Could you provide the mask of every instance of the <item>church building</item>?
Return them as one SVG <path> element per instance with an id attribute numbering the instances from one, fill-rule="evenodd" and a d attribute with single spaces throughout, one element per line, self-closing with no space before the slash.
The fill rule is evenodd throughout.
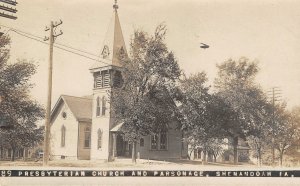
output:
<path id="1" fill-rule="evenodd" d="M 103 63 L 98 62 L 89 69 L 94 78 L 94 82 L 89 82 L 94 84 L 93 92 L 92 96 L 78 97 L 66 95 L 61 95 L 54 107 L 51 114 L 51 140 L 50 153 L 52 159 L 94 160 L 98 159 L 110 161 L 118 157 L 130 157 L 132 146 L 124 139 L 121 131 L 122 123 L 115 123 L 110 111 L 110 105 L 108 92 L 114 91 L 114 87 L 118 87 L 121 82 L 122 74 L 121 75 L 122 63 L 118 57 L 121 53 L 127 55 L 127 52 L 119 19 L 118 14 L 118 4 L 113 4 L 113 28 L 110 37 L 105 38 L 104 46 L 102 46 L 100 61 Z M 146 136 L 142 137 L 137 145 L 138 157 L 145 159 L 161 159 L 178 158 L 186 157 L 188 153 L 188 149 L 187 144 L 183 143 L 181 132 L 170 127 L 167 131 L 164 131 L 156 135 Z"/>

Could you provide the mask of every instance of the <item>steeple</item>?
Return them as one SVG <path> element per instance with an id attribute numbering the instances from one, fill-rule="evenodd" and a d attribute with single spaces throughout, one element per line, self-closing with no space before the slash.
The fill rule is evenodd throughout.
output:
<path id="1" fill-rule="evenodd" d="M 105 36 L 104 40 L 103 45 L 100 52 L 101 57 L 100 60 L 102 60 L 106 63 L 108 63 L 114 66 L 122 67 L 122 63 L 120 62 L 119 57 L 121 55 L 127 55 L 126 47 L 125 44 L 122 31 L 118 14 L 118 9 L 119 7 L 117 3 L 117 0 L 115 0 L 115 4 L 113 6 L 114 11 L 113 16 L 112 22 L 109 27 Z M 102 66 L 104 66 L 103 65 L 99 64 L 97 66 L 101 65 Z"/>
<path id="2" fill-rule="evenodd" d="M 97 62 L 90 68 L 90 72 L 93 73 L 94 79 L 94 89 L 105 89 L 113 87 L 119 87 L 122 82 L 121 71 L 123 66 L 120 57 L 123 56 L 127 56 L 127 53 L 120 23 L 118 14 L 118 10 L 119 6 L 117 5 L 117 1 L 115 0 L 115 4 L 113 6 L 113 19 L 107 31 L 106 35 L 104 39 L 103 45 L 100 51 L 100 61 L 102 62 Z"/>

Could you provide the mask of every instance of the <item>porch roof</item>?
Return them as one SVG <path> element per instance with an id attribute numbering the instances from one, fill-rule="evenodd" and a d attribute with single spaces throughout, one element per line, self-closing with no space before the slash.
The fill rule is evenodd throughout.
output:
<path id="1" fill-rule="evenodd" d="M 124 122 L 122 122 L 113 127 L 110 131 L 113 132 L 117 132 L 121 131 L 122 125 L 123 127 Z"/>

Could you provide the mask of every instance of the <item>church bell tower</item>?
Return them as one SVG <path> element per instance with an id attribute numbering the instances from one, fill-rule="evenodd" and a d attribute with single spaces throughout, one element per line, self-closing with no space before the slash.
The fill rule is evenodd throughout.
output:
<path id="1" fill-rule="evenodd" d="M 127 53 L 124 40 L 118 15 L 118 7 L 116 0 L 113 6 L 113 22 L 108 31 L 107 35 L 104 40 L 104 44 L 101 49 L 101 56 L 100 60 L 93 65 L 90 69 L 90 71 L 93 75 L 94 79 L 93 96 L 92 120 L 91 143 L 91 159 L 103 159 L 109 160 L 113 155 L 113 138 L 110 132 L 112 128 L 114 123 L 110 111 L 110 105 L 109 94 L 113 89 L 115 87 L 119 87 L 122 82 L 121 69 L 122 71 L 122 61 L 120 60 L 120 56 L 128 55 Z"/>

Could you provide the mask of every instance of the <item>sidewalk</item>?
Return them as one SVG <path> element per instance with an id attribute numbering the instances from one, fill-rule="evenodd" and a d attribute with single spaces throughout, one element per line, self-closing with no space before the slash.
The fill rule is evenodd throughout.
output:
<path id="1" fill-rule="evenodd" d="M 31 161 L 17 161 L 13 162 L 9 161 L 0 161 L 0 169 L 63 169 L 107 169 L 117 170 L 115 169 L 123 170 L 127 169 L 136 170 L 196 170 L 271 170 L 296 169 L 300 169 L 300 167 L 286 167 L 288 168 L 264 166 L 260 167 L 250 164 L 241 164 L 237 165 L 220 163 L 209 163 L 202 165 L 201 161 L 183 160 L 176 160 L 164 161 L 152 160 L 138 159 L 136 164 L 132 163 L 131 159 L 123 158 L 121 159 L 117 159 L 112 162 L 107 162 L 103 160 L 57 160 L 49 161 L 49 165 L 44 167 L 41 160 L 37 162 Z"/>

